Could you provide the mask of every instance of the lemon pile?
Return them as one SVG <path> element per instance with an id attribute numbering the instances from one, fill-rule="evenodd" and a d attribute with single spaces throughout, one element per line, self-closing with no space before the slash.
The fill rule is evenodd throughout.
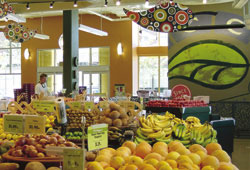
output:
<path id="1" fill-rule="evenodd" d="M 15 143 L 15 141 L 19 139 L 19 138 L 23 136 L 24 135 L 13 134 L 5 133 L 3 127 L 3 118 L 0 118 L 0 143 L 6 142 L 10 142 Z"/>

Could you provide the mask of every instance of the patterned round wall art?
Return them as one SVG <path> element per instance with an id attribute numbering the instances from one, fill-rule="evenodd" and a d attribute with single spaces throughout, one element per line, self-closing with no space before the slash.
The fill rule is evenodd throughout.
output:
<path id="1" fill-rule="evenodd" d="M 0 5 L 0 19 L 6 16 L 8 15 L 6 14 L 13 13 L 14 13 L 12 6 L 10 5 L 6 2 L 2 3 Z"/>
<path id="2" fill-rule="evenodd" d="M 30 30 L 25 27 L 21 24 L 17 23 L 12 23 L 8 25 L 4 28 L 4 30 L 3 31 L 6 38 L 7 39 L 12 42 L 21 43 L 25 41 L 29 40 L 34 37 L 34 36 L 36 32 L 37 31 Z"/>
<path id="3" fill-rule="evenodd" d="M 149 9 L 145 11 L 139 12 L 140 13 L 129 11 L 125 9 L 124 10 L 124 11 L 129 18 L 141 26 L 152 31 L 161 32 L 176 32 L 182 29 L 187 28 L 191 21 L 194 17 L 191 10 L 189 8 L 185 7 L 180 4 L 172 2 L 167 2 L 165 3 L 164 3 Z"/>

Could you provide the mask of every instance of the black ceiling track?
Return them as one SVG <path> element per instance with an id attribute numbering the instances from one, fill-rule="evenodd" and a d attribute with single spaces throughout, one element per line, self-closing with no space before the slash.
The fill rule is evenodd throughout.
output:
<path id="1" fill-rule="evenodd" d="M 220 29 L 227 29 L 240 28 L 244 28 L 245 26 L 245 24 L 232 24 L 228 25 L 212 25 L 196 26 L 189 26 L 186 28 L 178 31 L 182 31 L 197 30 L 205 30 Z"/>

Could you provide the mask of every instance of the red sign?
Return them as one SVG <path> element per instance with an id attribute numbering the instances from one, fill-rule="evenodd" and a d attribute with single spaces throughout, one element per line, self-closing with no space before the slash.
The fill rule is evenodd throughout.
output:
<path id="1" fill-rule="evenodd" d="M 185 85 L 181 84 L 177 85 L 175 85 L 172 89 L 172 98 L 175 99 L 183 99 L 185 95 L 188 96 L 192 97 L 191 96 L 191 92 L 189 88 Z"/>

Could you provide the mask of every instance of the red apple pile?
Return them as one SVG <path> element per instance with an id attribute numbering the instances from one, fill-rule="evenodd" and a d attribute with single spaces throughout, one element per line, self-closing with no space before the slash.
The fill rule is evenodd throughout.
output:
<path id="1" fill-rule="evenodd" d="M 47 155 L 45 151 L 45 148 L 48 146 L 68 147 L 76 147 L 77 149 L 77 145 L 71 142 L 65 140 L 65 138 L 64 138 L 58 134 L 54 133 L 56 134 L 48 135 L 26 135 L 23 137 L 19 138 L 14 147 L 9 150 L 8 154 L 15 157 L 19 157 L 40 158 L 49 157 L 52 155 Z"/>

